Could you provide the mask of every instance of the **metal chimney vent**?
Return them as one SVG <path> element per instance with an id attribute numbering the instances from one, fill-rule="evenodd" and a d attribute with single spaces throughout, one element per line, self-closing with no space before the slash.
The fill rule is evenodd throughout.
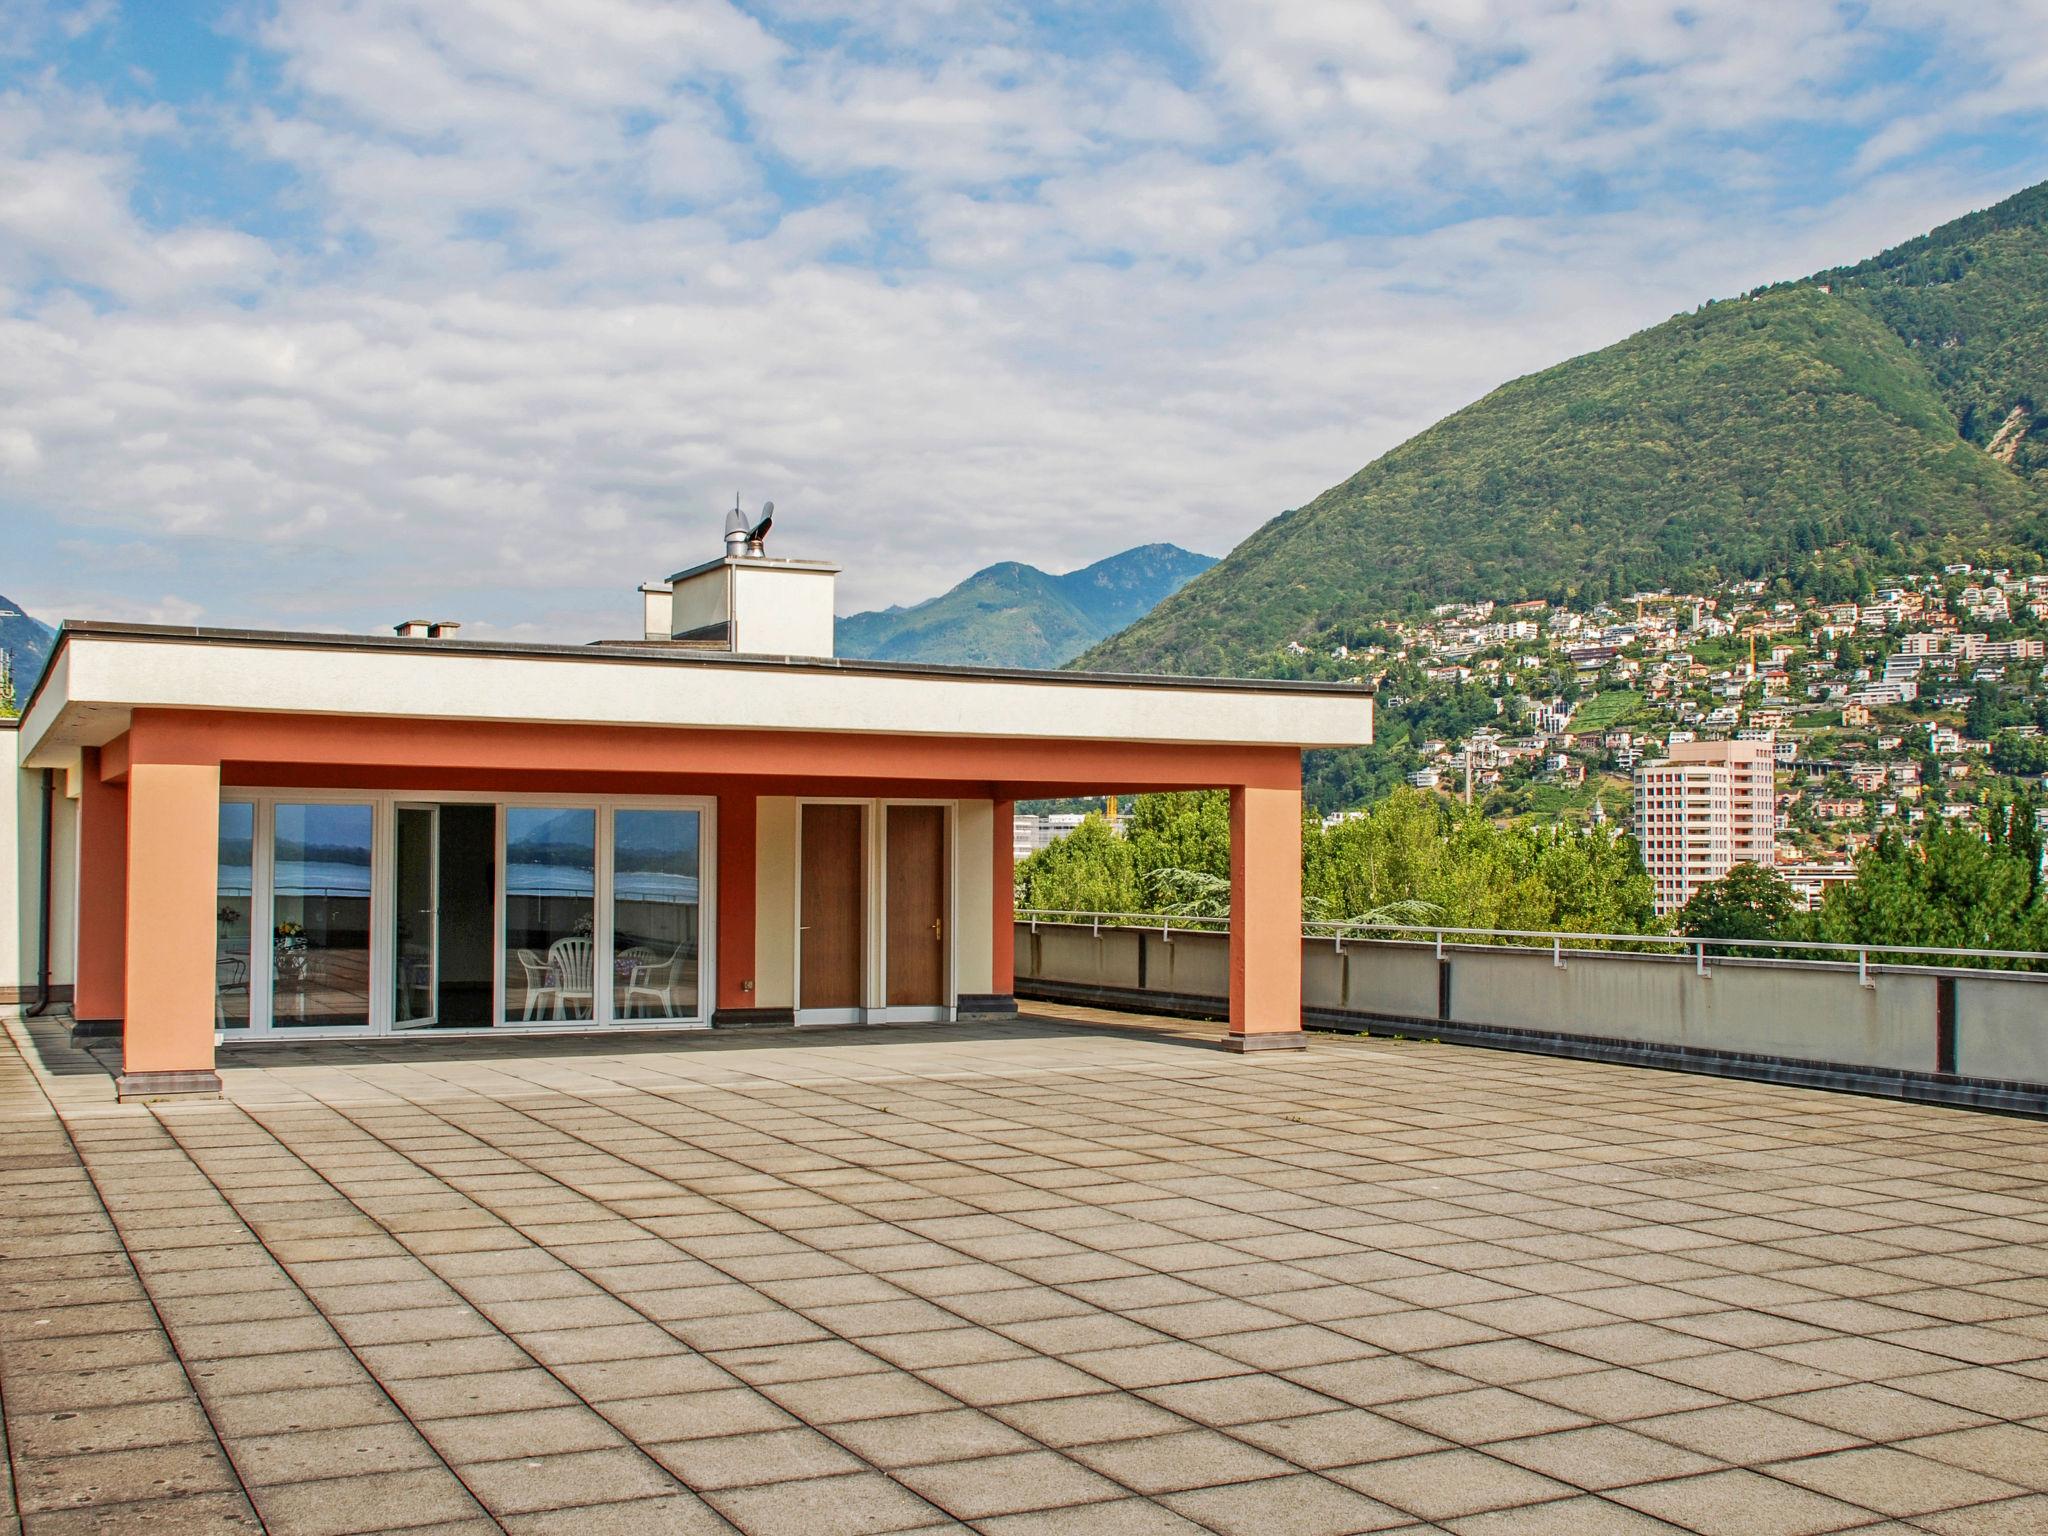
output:
<path id="1" fill-rule="evenodd" d="M 764 556 L 764 541 L 773 524 L 774 503 L 770 501 L 764 503 L 758 522 L 750 520 L 739 506 L 739 498 L 736 492 L 735 507 L 727 514 L 723 539 L 727 558 L 752 557 L 758 558 Z"/>

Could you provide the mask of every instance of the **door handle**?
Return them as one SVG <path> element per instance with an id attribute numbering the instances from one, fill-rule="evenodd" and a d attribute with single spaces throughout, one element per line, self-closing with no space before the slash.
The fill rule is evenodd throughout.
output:
<path id="1" fill-rule="evenodd" d="M 942 919 L 934 919 L 931 924 L 935 942 L 941 941 L 942 936 Z"/>

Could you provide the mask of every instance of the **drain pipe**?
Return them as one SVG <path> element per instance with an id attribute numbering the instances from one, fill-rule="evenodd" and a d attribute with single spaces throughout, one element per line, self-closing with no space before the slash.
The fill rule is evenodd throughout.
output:
<path id="1" fill-rule="evenodd" d="M 23 1016 L 30 1018 L 41 1017 L 51 1002 L 51 919 L 54 854 L 54 771 L 46 768 L 41 772 L 41 835 L 40 858 L 38 995 L 35 1004 Z"/>

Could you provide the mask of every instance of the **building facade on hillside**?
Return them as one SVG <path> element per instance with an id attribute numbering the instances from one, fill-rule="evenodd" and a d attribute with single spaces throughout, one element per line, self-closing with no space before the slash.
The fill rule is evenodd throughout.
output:
<path id="1" fill-rule="evenodd" d="M 1769 737 L 1763 739 L 1672 743 L 1665 758 L 1638 764 L 1635 772 L 1636 834 L 1654 886 L 1656 909 L 1660 917 L 1682 908 L 1701 887 L 1725 876 L 1739 862 L 1770 868 L 1775 862 L 1775 746 Z"/>
<path id="2" fill-rule="evenodd" d="M 1014 802 L 1125 791 L 1224 788 L 1233 818 L 1230 1045 L 1242 1050 L 1300 1042 L 1300 762 L 1304 748 L 1369 744 L 1373 699 L 1361 686 L 985 670 L 840 660 L 832 655 L 834 566 L 765 557 L 756 542 L 644 589 L 644 634 L 590 645 L 505 644 L 413 633 L 379 637 L 70 622 L 19 720 L 0 727 L 10 784 L 0 814 L 0 1004 L 69 1004 L 78 1031 L 121 1040 L 124 1097 L 218 1092 L 215 1049 L 221 1043 L 924 1021 L 1013 1012 Z"/>
<path id="3" fill-rule="evenodd" d="M 1042 814 L 1020 813 L 1013 817 L 1014 834 L 1013 847 L 1014 857 L 1021 860 L 1067 837 L 1087 819 L 1087 813 L 1052 813 Z M 1121 814 L 1104 818 L 1112 831 L 1120 836 L 1126 833 L 1129 818 Z"/>

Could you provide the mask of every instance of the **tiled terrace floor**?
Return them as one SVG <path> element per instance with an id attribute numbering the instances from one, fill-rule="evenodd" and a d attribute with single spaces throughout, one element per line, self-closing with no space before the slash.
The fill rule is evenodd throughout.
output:
<path id="1" fill-rule="evenodd" d="M 2048 1126 L 1957 1111 L 1415 1043 L 1321 1039 L 1305 1055 L 1246 1059 L 1203 1048 L 1183 1029 L 1096 1029 L 1078 1017 L 996 1026 L 764 1037 L 298 1048 L 232 1059 L 225 1104 L 117 1108 L 100 1067 L 47 1028 L 0 1043 L 0 1368 L 10 1488 L 26 1531 L 679 1533 L 1006 1532 L 1453 1533 L 2048 1532 Z"/>

